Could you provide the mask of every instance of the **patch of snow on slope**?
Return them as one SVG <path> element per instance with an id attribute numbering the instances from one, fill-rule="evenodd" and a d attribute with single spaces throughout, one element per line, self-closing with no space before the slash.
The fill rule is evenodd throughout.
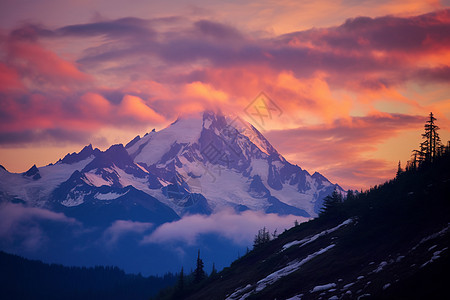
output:
<path id="1" fill-rule="evenodd" d="M 344 285 L 342 289 L 341 288 L 342 292 L 344 290 L 346 290 L 351 287 L 356 283 L 354 282 Z"/>
<path id="2" fill-rule="evenodd" d="M 138 167 L 143 171 L 148 174 L 149 172 L 143 167 L 138 163 L 136 163 L 137 168 Z"/>
<path id="3" fill-rule="evenodd" d="M 284 183 L 281 190 L 276 190 L 272 188 L 267 184 L 265 184 L 269 190 L 272 196 L 273 196 L 280 200 L 280 201 L 292 206 L 305 210 L 309 215 L 314 216 L 317 214 L 314 211 L 314 205 L 311 205 L 312 201 L 314 198 L 317 191 L 313 189 L 308 190 L 304 193 L 299 193 L 297 189 L 297 185 L 291 185 L 287 183 Z"/>
<path id="4" fill-rule="evenodd" d="M 73 164 L 67 164 L 59 162 L 55 164 L 37 168 L 41 176 L 40 180 L 29 180 L 28 178 L 24 178 L 21 173 L 0 172 L 0 187 L 2 191 L 5 191 L 9 194 L 17 197 L 29 203 L 38 206 L 44 206 L 52 191 L 60 184 L 65 181 L 76 171 L 80 171 L 89 163 L 94 159 L 94 156 L 90 156 L 89 158 Z"/>
<path id="5" fill-rule="evenodd" d="M 410 252 L 413 251 L 422 244 L 428 241 L 436 238 L 447 233 L 450 229 L 450 223 L 448 223 L 447 226 L 440 231 L 430 235 L 424 238 L 416 245 L 410 250 Z"/>
<path id="6" fill-rule="evenodd" d="M 310 261 L 316 257 L 326 252 L 336 245 L 332 244 L 322 249 L 309 255 L 305 258 L 299 261 L 297 260 L 290 263 L 285 267 L 277 271 L 270 274 L 266 277 L 258 281 L 255 291 L 258 292 L 262 290 L 268 286 L 272 284 L 281 278 L 290 274 L 298 270 L 301 266 Z"/>
<path id="7" fill-rule="evenodd" d="M 200 193 L 205 196 L 214 211 L 219 211 L 227 207 L 243 204 L 253 210 L 259 211 L 263 210 L 267 204 L 267 201 L 250 197 L 247 191 L 249 182 L 247 177 L 244 177 L 241 173 L 228 169 L 219 169 L 217 165 L 208 164 L 203 166 L 194 161 L 190 164 L 186 164 L 184 170 L 191 172 L 197 176 L 200 176 L 196 182 L 201 189 Z M 182 174 L 187 173 L 180 169 L 176 169 Z"/>
<path id="8" fill-rule="evenodd" d="M 377 273 L 383 270 L 386 265 L 387 267 L 388 263 L 386 261 L 382 261 L 377 268 L 378 269 L 376 269 L 372 272 Z"/>
<path id="9" fill-rule="evenodd" d="M 261 159 L 253 159 L 251 162 L 251 171 L 250 175 L 253 176 L 258 175 L 260 176 L 263 183 L 267 182 L 268 178 L 269 166 L 267 162 L 267 160 Z"/>
<path id="10" fill-rule="evenodd" d="M 301 299 L 303 295 L 304 294 L 299 294 L 297 295 L 296 295 L 290 298 L 289 298 L 285 300 L 301 300 Z"/>
<path id="11" fill-rule="evenodd" d="M 269 285 L 274 283 L 281 278 L 290 274 L 298 270 L 301 266 L 310 261 L 314 258 L 326 252 L 336 245 L 332 244 L 315 252 L 309 255 L 305 258 L 301 260 L 296 260 L 291 262 L 285 267 L 270 274 L 264 278 L 258 281 L 255 286 L 248 285 L 242 288 L 236 289 L 234 293 L 225 299 L 227 300 L 244 300 L 252 294 L 252 293 L 261 291 Z M 304 295 L 299 295 L 294 297 L 290 299 L 298 299 Z M 300 297 L 296 298 L 295 297 Z"/>
<path id="12" fill-rule="evenodd" d="M 120 194 L 112 192 L 107 193 L 105 194 L 97 193 L 94 197 L 99 200 L 113 200 L 118 198 L 128 193 L 128 190 L 127 192 Z"/>
<path id="13" fill-rule="evenodd" d="M 162 157 L 165 154 L 169 151 L 171 146 L 175 143 L 192 143 L 198 141 L 201 133 L 203 120 L 200 118 L 185 118 L 187 119 L 180 118 L 176 122 L 162 130 L 154 133 L 146 139 L 143 139 L 128 149 L 129 154 L 132 155 L 138 151 L 140 146 L 147 143 L 141 150 L 135 158 L 135 162 L 140 162 L 149 165 L 157 163 Z"/>
<path id="14" fill-rule="evenodd" d="M 228 124 L 236 129 L 240 134 L 244 135 L 257 147 L 264 153 L 267 155 L 269 155 L 268 147 L 267 143 L 263 140 L 259 138 L 258 133 L 249 122 L 246 121 L 239 117 L 233 116 L 227 116 L 226 118 L 227 124 Z"/>
<path id="15" fill-rule="evenodd" d="M 252 286 L 249 284 L 243 288 L 238 289 L 233 293 L 226 298 L 226 300 L 233 300 L 238 299 L 243 300 L 249 296 L 250 294 L 251 293 L 247 293 L 243 295 L 242 294 L 252 289 Z"/>
<path id="16" fill-rule="evenodd" d="M 335 283 L 330 283 L 328 284 L 315 286 L 311 291 L 311 293 L 323 291 L 328 290 L 337 286 L 336 285 Z"/>
<path id="17" fill-rule="evenodd" d="M 209 129 L 212 123 L 212 120 L 210 119 L 205 119 L 203 123 L 203 127 L 206 129 Z"/>
<path id="18" fill-rule="evenodd" d="M 325 230 L 317 234 L 310 237 L 305 238 L 301 240 L 292 241 L 292 242 L 286 244 L 282 247 L 282 251 L 284 251 L 289 248 L 296 245 L 301 245 L 298 247 L 301 247 L 314 241 L 318 239 L 319 237 L 324 236 L 333 232 L 339 229 L 344 226 L 348 225 L 354 222 L 354 220 L 352 219 L 348 219 L 342 223 L 337 226 L 327 230 Z"/>
<path id="19" fill-rule="evenodd" d="M 431 263 L 440 258 L 440 254 L 448 249 L 448 247 L 445 248 L 439 251 L 435 251 L 433 254 L 432 258 L 428 261 L 421 265 L 420 268 L 422 268 Z"/>
<path id="20" fill-rule="evenodd" d="M 85 193 L 80 191 L 73 191 L 75 198 L 70 197 L 68 194 L 65 200 L 61 202 L 61 204 L 67 207 L 72 207 L 80 205 L 83 203 L 84 203 L 84 199 Z"/>
<path id="21" fill-rule="evenodd" d="M 107 181 L 101 177 L 102 176 L 94 173 L 89 172 L 84 174 L 87 179 L 87 182 L 85 183 L 98 187 L 104 186 L 103 185 L 109 186 L 113 185 L 111 181 Z"/>

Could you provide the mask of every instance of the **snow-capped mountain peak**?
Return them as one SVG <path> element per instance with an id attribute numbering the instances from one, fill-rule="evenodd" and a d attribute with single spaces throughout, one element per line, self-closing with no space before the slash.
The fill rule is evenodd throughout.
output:
<path id="1" fill-rule="evenodd" d="M 6 171 L 0 172 L 0 188 L 2 192 L 30 203 L 35 203 L 64 211 L 69 207 L 71 212 L 76 207 L 81 209 L 90 205 L 103 206 L 127 199 L 135 194 L 127 192 L 130 186 L 157 201 L 169 211 L 174 211 L 180 216 L 186 213 L 200 213 L 207 214 L 227 208 L 232 208 L 239 212 L 245 210 L 263 211 L 268 213 L 291 214 L 306 216 L 315 216 L 321 207 L 322 199 L 333 191 L 336 185 L 331 184 L 325 177 L 317 172 L 312 176 L 306 171 L 286 161 L 255 127 L 241 118 L 208 111 L 200 115 L 181 116 L 169 126 L 159 131 L 154 130 L 142 137 L 137 136 L 125 146 L 115 144 L 104 152 L 89 145 L 85 147 L 78 153 L 69 154 L 55 164 L 39 168 L 34 166 L 25 174 L 12 174 Z M 101 201 L 93 195 L 122 195 L 116 198 L 109 197 L 107 201 Z"/>

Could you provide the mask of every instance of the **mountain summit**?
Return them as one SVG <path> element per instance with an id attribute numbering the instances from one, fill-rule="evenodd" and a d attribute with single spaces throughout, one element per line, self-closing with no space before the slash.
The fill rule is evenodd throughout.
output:
<path id="1" fill-rule="evenodd" d="M 180 117 L 173 123 L 161 131 L 154 130 L 143 137 L 138 136 L 126 145 L 114 145 L 103 152 L 88 145 L 78 153 L 69 154 L 55 164 L 39 168 L 35 166 L 24 174 L 14 174 L 4 171 L 0 173 L 1 179 L 0 188 L 3 193 L 21 200 L 29 204 L 52 208 L 73 215 L 76 210 L 84 211 L 93 205 L 99 209 L 103 206 L 118 205 L 117 201 L 131 196 L 130 189 L 139 191 L 149 199 L 164 208 L 167 218 L 157 218 L 161 221 L 172 220 L 187 213 L 208 214 L 231 208 L 238 212 L 249 210 L 285 215 L 290 214 L 308 217 L 316 216 L 322 204 L 322 199 L 333 191 L 335 187 L 344 192 L 338 185 L 334 185 L 318 172 L 311 176 L 307 171 L 288 162 L 265 138 L 255 127 L 238 117 L 231 117 L 208 111 L 199 116 Z M 30 178 L 31 171 L 35 174 L 39 174 L 40 178 Z M 135 215 L 129 215 L 130 219 L 134 220 Z M 116 216 L 110 216 L 109 220 L 114 220 Z"/>
<path id="2" fill-rule="evenodd" d="M 209 221 L 215 225 L 217 219 L 226 216 L 241 218 L 258 215 L 258 223 L 266 218 L 287 221 L 293 215 L 300 219 L 317 216 L 324 197 L 332 193 L 336 187 L 343 193 L 342 189 L 317 173 L 311 176 L 308 172 L 288 162 L 264 137 L 256 128 L 242 119 L 211 112 L 205 112 L 195 116 L 182 116 L 166 128 L 159 131 L 153 130 L 142 137 L 137 136 L 125 145 L 113 145 L 104 152 L 87 144 L 79 153 L 72 153 L 52 164 L 40 167 L 34 166 L 24 173 L 11 173 L 0 167 L 0 211 L 18 225 L 9 228 L 21 228 L 8 234 L 8 239 L 0 239 L 0 249 L 21 255 L 28 255 L 27 248 L 33 247 L 35 257 L 48 262 L 56 262 L 71 265 L 116 264 L 130 272 L 159 272 L 174 271 L 181 265 L 187 266 L 189 257 L 198 253 L 192 247 L 202 248 L 219 267 L 227 264 L 248 246 L 222 236 L 226 233 L 200 234 L 194 231 L 190 236 L 199 243 L 178 243 L 178 226 L 189 230 L 188 222 Z"/>

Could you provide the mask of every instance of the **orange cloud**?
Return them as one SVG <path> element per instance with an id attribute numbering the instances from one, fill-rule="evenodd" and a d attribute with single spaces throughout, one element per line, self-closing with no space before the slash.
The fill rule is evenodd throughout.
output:
<path id="1" fill-rule="evenodd" d="M 184 88 L 184 93 L 186 97 L 193 100 L 197 99 L 201 101 L 211 102 L 216 103 L 223 103 L 227 102 L 228 98 L 227 94 L 214 88 L 210 85 L 202 82 L 197 81 L 192 83 L 187 84 Z"/>
<path id="2" fill-rule="evenodd" d="M 132 118 L 142 122 L 146 122 L 161 123 L 165 121 L 164 117 L 157 113 L 144 102 L 141 98 L 134 96 L 129 95 L 125 95 L 118 109 L 118 114 L 123 116 Z"/>
<path id="3" fill-rule="evenodd" d="M 400 157 L 377 157 L 375 154 L 379 145 L 391 138 L 401 137 L 407 131 L 416 128 L 418 137 L 424 121 L 423 117 L 378 112 L 364 117 L 355 117 L 335 120 L 333 123 L 299 127 L 295 129 L 268 131 L 265 135 L 274 146 L 289 159 L 311 172 L 318 171 L 347 188 L 366 188 L 375 183 L 380 183 L 390 178 L 394 175 L 396 163 Z M 404 161 L 410 157 L 403 157 Z"/>
<path id="4" fill-rule="evenodd" d="M 308 20 L 317 19 L 319 12 L 332 16 L 341 5 L 326 0 L 307 4 L 289 0 L 280 4 L 266 3 L 254 5 L 261 8 L 267 5 L 271 8 L 257 15 L 275 26 L 272 34 L 246 31 L 210 20 L 169 19 L 161 26 L 148 20 L 134 18 L 72 25 L 53 30 L 36 25 L 24 26 L 11 32 L 7 38 L 1 37 L 0 46 L 5 55 L 0 58 L 0 142 L 4 144 L 28 141 L 32 144 L 40 140 L 62 139 L 91 142 L 92 134 L 124 129 L 142 130 L 160 126 L 182 114 L 218 108 L 227 113 L 243 114 L 246 108 L 262 90 L 281 108 L 283 114 L 266 126 L 269 138 L 281 152 L 301 165 L 318 170 L 349 185 L 353 181 L 363 186 L 390 176 L 393 164 L 389 155 L 376 156 L 377 147 L 392 135 L 401 135 L 407 127 L 418 125 L 416 115 L 426 115 L 431 109 L 438 117 L 443 130 L 449 129 L 448 83 L 450 79 L 450 9 L 410 17 L 411 12 L 424 13 L 437 3 L 402 1 L 364 2 L 364 11 L 358 3 L 348 11 L 323 22 L 333 27 L 306 29 L 298 15 L 301 8 L 307 8 L 301 15 L 313 13 Z M 276 12 L 280 5 L 289 9 L 274 20 L 267 18 Z M 342 20 L 363 14 L 372 16 Z M 277 30 L 286 34 L 279 36 L 272 35 Z M 377 171 L 370 174 L 364 167 Z"/>

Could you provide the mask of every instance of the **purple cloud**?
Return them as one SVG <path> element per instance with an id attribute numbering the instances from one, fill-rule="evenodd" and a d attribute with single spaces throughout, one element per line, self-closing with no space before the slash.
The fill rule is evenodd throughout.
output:
<path id="1" fill-rule="evenodd" d="M 103 235 L 103 238 L 106 242 L 106 246 L 112 246 L 116 244 L 120 238 L 126 235 L 135 233 L 140 234 L 144 233 L 153 227 L 153 223 L 138 222 L 126 220 L 118 220 L 113 222 L 111 226 L 106 229 Z"/>
<path id="2" fill-rule="evenodd" d="M 208 36 L 223 40 L 238 39 L 242 39 L 243 37 L 241 33 L 236 29 L 230 26 L 215 22 L 207 20 L 201 20 L 194 23 L 195 28 L 196 28 L 202 33 Z"/>
<path id="3" fill-rule="evenodd" d="M 279 234 L 284 230 L 293 226 L 295 220 L 302 222 L 307 221 L 307 218 L 290 215 L 288 216 L 279 216 L 275 214 L 265 214 L 261 212 L 248 211 L 238 214 L 231 210 L 227 210 L 209 216 L 201 215 L 192 215 L 186 216 L 177 221 L 163 224 L 150 234 L 144 237 L 142 243 L 153 243 L 162 244 L 179 242 L 183 242 L 189 244 L 195 244 L 199 236 L 213 233 L 224 237 L 236 244 L 245 245 L 251 244 L 256 233 L 265 226 L 272 233 L 276 228 Z"/>
<path id="4" fill-rule="evenodd" d="M 46 234 L 39 224 L 39 222 L 46 221 L 74 225 L 80 225 L 75 219 L 67 217 L 62 213 L 56 213 L 45 209 L 34 207 L 28 207 L 21 204 L 3 203 L 0 206 L 0 239 L 3 246 L 7 246 L 19 241 L 26 250 L 36 250 L 42 246 L 47 239 Z"/>
<path id="5" fill-rule="evenodd" d="M 109 38 L 129 38 L 131 37 L 143 39 L 152 38 L 156 36 L 156 32 L 149 27 L 150 21 L 141 19 L 128 17 L 130 18 L 123 18 L 115 20 L 73 25 L 63 27 L 56 30 L 56 34 L 63 36 L 79 36 L 86 37 L 99 35 L 103 35 Z"/>
<path id="6" fill-rule="evenodd" d="M 104 146 L 108 145 L 106 138 L 102 137 L 96 139 L 91 131 L 85 131 L 71 130 L 60 128 L 51 128 L 49 129 L 27 129 L 19 131 L 0 132 L 0 145 L 3 147 L 9 147 L 24 146 L 32 144 L 37 145 L 57 145 L 61 146 L 69 144 L 81 144 L 95 140 L 95 144 L 98 145 Z"/>

